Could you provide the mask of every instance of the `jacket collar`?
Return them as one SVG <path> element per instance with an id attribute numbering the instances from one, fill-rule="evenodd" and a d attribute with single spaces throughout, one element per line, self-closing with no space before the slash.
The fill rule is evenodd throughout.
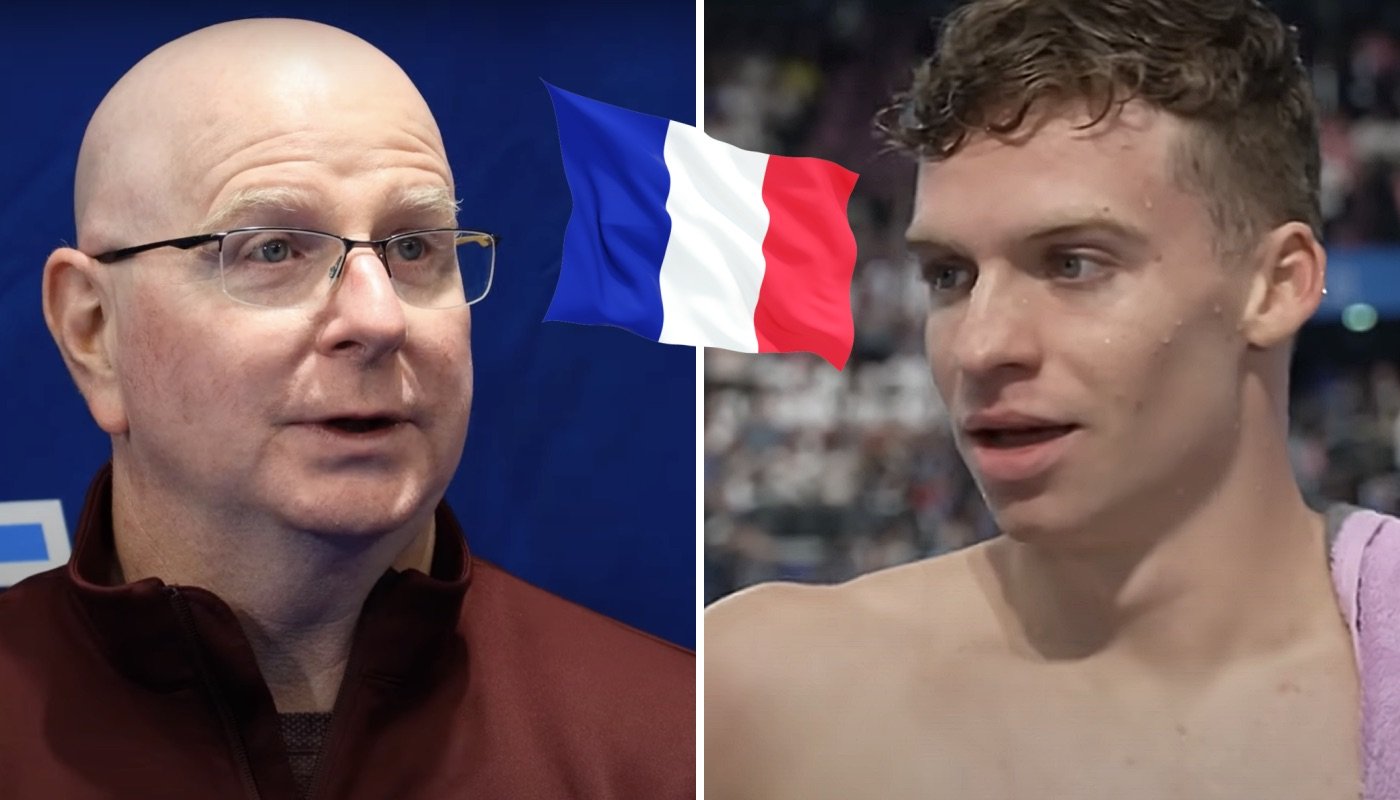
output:
<path id="1" fill-rule="evenodd" d="M 190 685 L 200 678 L 191 655 L 190 626 L 196 631 L 200 649 L 228 679 L 260 679 L 251 649 L 231 608 L 213 593 L 196 587 L 170 586 L 156 577 L 109 586 L 115 560 L 110 462 L 99 471 L 89 488 L 77 527 L 74 548 L 66 572 L 73 597 L 86 618 L 97 646 L 120 672 L 157 690 L 172 690 Z M 368 675 L 399 682 L 433 664 L 454 641 L 462 603 L 470 582 L 472 558 L 457 520 L 444 501 L 436 510 L 436 536 L 430 575 L 411 568 L 402 572 L 388 570 L 372 588 L 361 611 L 352 647 Z M 192 613 L 182 618 L 176 607 L 175 595 L 180 595 Z"/>

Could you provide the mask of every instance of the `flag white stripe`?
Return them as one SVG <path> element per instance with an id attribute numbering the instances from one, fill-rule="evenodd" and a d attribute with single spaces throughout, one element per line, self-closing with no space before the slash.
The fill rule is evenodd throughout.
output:
<path id="1" fill-rule="evenodd" d="M 762 247 L 770 216 L 761 196 L 768 155 L 746 151 L 712 139 L 692 127 L 671 121 L 662 153 L 671 177 L 666 206 L 672 226 L 659 277 L 663 314 L 660 342 L 720 347 L 743 352 L 759 351 L 753 320 L 765 269 Z"/>

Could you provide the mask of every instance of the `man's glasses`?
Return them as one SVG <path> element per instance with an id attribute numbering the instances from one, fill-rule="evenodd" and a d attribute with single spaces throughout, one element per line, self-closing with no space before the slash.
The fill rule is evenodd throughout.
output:
<path id="1" fill-rule="evenodd" d="M 279 308 L 301 307 L 321 302 L 339 278 L 351 248 L 370 246 L 385 266 L 398 296 L 406 303 L 421 308 L 442 309 L 474 304 L 486 295 L 492 283 L 497 237 L 489 233 L 457 229 L 436 229 L 407 232 L 376 240 L 354 240 L 322 232 L 302 229 L 257 227 L 205 234 L 123 248 L 94 256 L 101 263 L 115 263 L 151 249 L 170 247 L 186 250 L 210 243 L 218 243 L 217 254 L 209 253 L 207 267 L 213 269 L 215 257 L 224 292 L 231 298 L 250 305 Z"/>

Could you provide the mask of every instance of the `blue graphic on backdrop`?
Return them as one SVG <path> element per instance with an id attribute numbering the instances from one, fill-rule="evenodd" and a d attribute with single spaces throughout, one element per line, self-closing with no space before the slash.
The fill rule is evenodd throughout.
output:
<path id="1" fill-rule="evenodd" d="M 70 546 L 61 501 L 56 499 L 28 501 L 0 502 L 0 587 L 8 587 L 33 574 L 53 568 L 66 562 L 70 554 Z"/>

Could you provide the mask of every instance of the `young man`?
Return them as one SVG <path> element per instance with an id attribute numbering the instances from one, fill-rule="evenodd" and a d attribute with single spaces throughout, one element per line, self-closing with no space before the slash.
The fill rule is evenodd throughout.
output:
<path id="1" fill-rule="evenodd" d="M 921 158 L 909 241 L 929 286 L 926 351 L 959 445 L 1005 536 L 949 556 L 884 571 L 835 587 L 762 586 L 715 605 L 706 620 L 706 786 L 710 798 L 954 797 L 959 798 L 1356 798 L 1361 786 L 1358 674 L 1351 640 L 1329 577 L 1326 522 L 1303 503 L 1285 450 L 1290 342 L 1321 300 L 1326 257 L 1318 241 L 1318 150 L 1308 81 L 1290 31 L 1254 0 L 976 0 L 946 21 L 937 53 L 882 121 L 892 138 Z"/>
<path id="2" fill-rule="evenodd" d="M 44 310 L 51 332 L 97 424 L 112 437 L 112 460 L 91 486 L 69 565 L 32 577 L 0 596 L 0 793 L 9 798 L 186 797 L 216 798 L 681 797 L 693 794 L 693 656 L 536 589 L 471 556 L 443 495 L 462 454 L 472 397 L 471 308 L 489 285 L 494 237 L 458 223 L 454 182 L 435 119 L 409 78 L 384 53 L 348 33 L 313 22 L 263 19 L 207 27 L 159 48 L 126 73 L 95 111 L 79 154 L 75 191 L 77 247 L 57 249 L 44 267 Z"/>

